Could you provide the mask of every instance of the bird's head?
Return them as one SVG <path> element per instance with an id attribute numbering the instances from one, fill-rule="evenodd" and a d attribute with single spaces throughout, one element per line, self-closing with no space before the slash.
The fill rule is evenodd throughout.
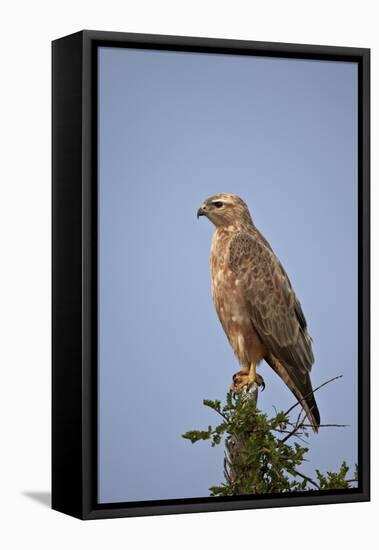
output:
<path id="1" fill-rule="evenodd" d="M 205 200 L 197 212 L 197 219 L 201 216 L 205 216 L 217 227 L 237 226 L 252 225 L 252 220 L 247 205 L 241 198 L 234 194 L 228 193 L 220 193 L 215 195 L 214 195 Z"/>

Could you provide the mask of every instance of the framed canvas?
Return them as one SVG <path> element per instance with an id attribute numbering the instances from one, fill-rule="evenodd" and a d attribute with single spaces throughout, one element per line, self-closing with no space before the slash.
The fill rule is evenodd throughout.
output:
<path id="1" fill-rule="evenodd" d="M 369 456 L 369 168 L 369 53 L 368 49 L 84 31 L 53 41 L 53 263 L 52 508 L 83 519 L 365 501 L 369 500 L 370 461 Z"/>

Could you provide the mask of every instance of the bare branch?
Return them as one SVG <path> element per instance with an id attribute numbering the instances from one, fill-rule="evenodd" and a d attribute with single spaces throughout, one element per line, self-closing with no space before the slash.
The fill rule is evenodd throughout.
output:
<path id="1" fill-rule="evenodd" d="M 314 486 L 319 490 L 321 489 L 319 485 L 313 480 L 307 476 L 296 470 L 293 471 L 298 475 L 298 476 L 307 481 Z"/>
<path id="2" fill-rule="evenodd" d="M 304 416 L 301 421 L 300 419 L 303 412 L 302 410 L 301 412 L 298 416 L 297 420 L 292 431 L 281 440 L 281 443 L 285 443 L 290 437 L 299 435 L 296 433 L 302 428 L 304 421 L 306 417 L 306 414 L 304 414 Z"/>
<path id="3" fill-rule="evenodd" d="M 324 427 L 350 427 L 350 425 L 344 424 L 321 424 L 317 427 L 319 428 Z M 312 429 L 313 425 L 311 424 L 307 424 L 303 423 L 302 426 L 303 427 L 311 427 Z M 292 425 L 291 423 L 288 424 Z"/>
<path id="4" fill-rule="evenodd" d="M 312 391 L 307 394 L 284 413 L 286 417 L 293 409 L 294 409 L 304 401 L 311 395 L 313 394 L 320 389 L 331 382 L 343 377 L 343 375 L 339 375 L 335 377 L 334 377 L 318 386 Z"/>
<path id="5" fill-rule="evenodd" d="M 282 429 L 277 429 L 273 428 L 273 432 L 274 431 L 278 433 L 288 434 L 295 437 L 304 443 L 307 444 L 307 441 L 298 434 L 288 430 Z"/>

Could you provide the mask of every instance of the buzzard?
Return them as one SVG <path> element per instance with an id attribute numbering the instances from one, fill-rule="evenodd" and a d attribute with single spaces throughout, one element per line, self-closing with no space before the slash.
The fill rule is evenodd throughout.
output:
<path id="1" fill-rule="evenodd" d="M 255 226 L 245 202 L 236 195 L 228 193 L 220 193 L 207 199 L 198 210 L 197 217 L 206 216 L 216 227 L 212 240 L 210 261 L 211 269 L 212 297 L 220 322 L 242 369 L 234 375 L 231 389 L 238 394 L 244 387 L 255 383 L 264 389 L 264 380 L 256 371 L 256 367 L 263 358 L 285 383 L 302 406 L 313 428 L 317 432 L 320 421 L 319 411 L 313 394 L 310 373 L 314 358 L 312 350 L 312 340 L 308 333 L 306 320 L 299 302 L 285 271 L 268 242 Z"/>

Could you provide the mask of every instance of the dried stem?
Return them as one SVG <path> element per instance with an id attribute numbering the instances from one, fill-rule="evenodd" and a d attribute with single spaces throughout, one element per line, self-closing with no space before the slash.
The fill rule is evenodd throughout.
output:
<path id="1" fill-rule="evenodd" d="M 285 412 L 285 416 L 286 416 L 294 409 L 298 406 L 301 405 L 301 402 L 305 401 L 308 397 L 326 385 L 334 381 L 343 377 L 343 375 L 339 375 L 335 377 L 334 377 L 323 383 L 307 394 L 301 399 L 297 402 Z"/>

